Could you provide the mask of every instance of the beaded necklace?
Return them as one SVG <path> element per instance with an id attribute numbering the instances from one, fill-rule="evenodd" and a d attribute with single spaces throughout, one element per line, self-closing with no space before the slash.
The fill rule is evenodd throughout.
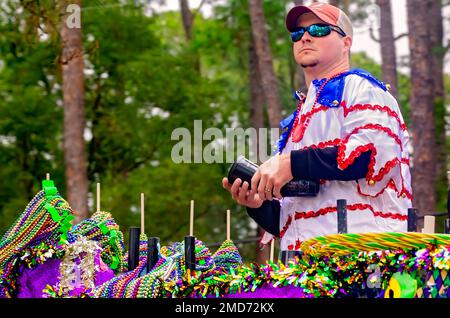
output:
<path id="1" fill-rule="evenodd" d="M 158 297 L 161 293 L 163 283 L 171 282 L 175 285 L 182 285 L 183 277 L 186 273 L 184 267 L 184 243 L 177 242 L 173 246 L 160 249 L 160 253 L 161 257 L 149 273 L 143 275 L 146 267 L 147 257 L 148 252 L 146 239 L 141 235 L 139 264 L 136 269 L 130 272 L 117 276 L 95 289 L 93 293 L 96 297 L 113 298 L 127 298 Z M 198 271 L 207 271 L 212 268 L 214 262 L 209 251 L 203 243 L 196 239 L 196 261 Z"/>
<path id="2" fill-rule="evenodd" d="M 196 271 L 188 274 L 184 268 L 184 243 L 177 242 L 171 246 L 159 248 L 160 259 L 150 272 L 144 275 L 147 261 L 147 240 L 145 235 L 141 235 L 139 249 L 139 263 L 136 269 L 132 271 L 124 273 L 115 277 L 94 289 L 91 294 L 93 297 L 108 298 L 139 298 L 172 297 L 193 292 L 195 287 L 206 277 L 210 276 L 214 273 L 225 273 L 231 270 L 232 271 L 242 265 L 242 259 L 232 241 L 225 241 L 213 256 L 203 242 L 196 240 L 195 244 L 196 258 Z"/>
<path id="3" fill-rule="evenodd" d="M 304 104 L 305 98 L 303 98 L 299 104 L 297 110 L 292 130 L 292 142 L 299 142 L 302 138 L 304 133 L 309 125 L 310 121 L 310 117 L 305 117 L 300 116 L 301 108 Z M 314 111 L 318 102 L 318 100 L 322 91 L 328 83 L 335 78 L 341 75 L 346 72 L 340 72 L 326 79 L 317 91 L 315 99 L 312 107 L 310 112 Z M 300 117 L 302 118 L 300 122 Z M 301 126 L 298 125 L 301 123 Z"/>
<path id="4" fill-rule="evenodd" d="M 0 241 L 0 298 L 9 298 L 14 296 L 16 292 L 16 286 L 15 282 L 17 278 L 21 263 L 19 257 L 25 248 L 32 248 L 46 242 L 53 244 L 57 242 L 57 249 L 67 242 L 68 232 L 71 226 L 71 222 L 74 218 L 72 210 L 68 204 L 59 194 L 56 188 L 51 180 L 44 180 L 42 183 L 43 188 L 29 203 L 23 212 L 10 229 L 5 234 Z"/>
<path id="5" fill-rule="evenodd" d="M 241 257 L 237 248 L 231 240 L 225 240 L 213 256 L 216 268 L 222 268 L 228 270 L 232 268 L 234 269 L 242 265 L 243 262 Z"/>
<path id="6" fill-rule="evenodd" d="M 147 258 L 147 237 L 144 233 L 140 235 L 139 250 L 139 262 L 137 267 L 133 270 L 119 275 L 99 286 L 93 290 L 93 294 L 97 297 L 102 298 L 124 298 L 126 294 L 126 287 L 135 279 L 143 274 L 146 268 Z"/>

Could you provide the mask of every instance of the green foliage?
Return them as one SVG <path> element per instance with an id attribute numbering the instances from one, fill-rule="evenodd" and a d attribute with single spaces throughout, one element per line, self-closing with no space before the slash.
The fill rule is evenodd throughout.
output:
<path id="1" fill-rule="evenodd" d="M 39 40 L 37 33 L 31 26 L 35 24 L 35 20 L 29 11 L 25 10 L 17 14 L 12 19 L 11 13 L 17 5 L 17 1 L 11 1 L 3 4 L 0 10 L 0 155 L 0 174 L 2 181 L 0 187 L 0 232 L 3 232 L 22 211 L 28 202 L 40 188 L 40 180 L 44 177 L 46 172 L 50 172 L 55 180 L 62 181 L 63 170 L 61 150 L 60 145 L 62 124 L 62 109 L 58 106 L 59 96 L 59 88 L 55 74 L 56 70 L 57 48 L 51 40 Z"/>
<path id="2" fill-rule="evenodd" d="M 182 239 L 188 233 L 189 201 L 194 198 L 196 205 L 195 235 L 207 242 L 213 242 L 223 239 L 224 227 L 223 218 L 226 207 L 232 204 L 221 185 L 221 179 L 226 173 L 227 166 L 223 164 L 202 165 L 174 164 L 170 158 L 172 146 L 171 133 L 176 128 L 185 127 L 192 131 L 194 120 L 202 120 L 203 128 L 214 127 L 222 128 L 227 125 L 230 112 L 228 90 L 231 85 L 224 77 L 200 76 L 194 64 L 202 42 L 195 37 L 194 43 L 186 43 L 179 14 L 170 12 L 153 17 L 146 17 L 136 8 L 113 8 L 99 14 L 93 11 L 86 15 L 85 32 L 99 48 L 90 53 L 88 58 L 93 68 L 93 75 L 87 78 L 88 90 L 86 105 L 93 138 L 90 142 L 90 178 L 99 180 L 103 185 L 102 207 L 111 211 L 119 224 L 123 225 L 126 233 L 127 227 L 140 225 L 139 193 L 146 193 L 146 222 L 147 234 L 160 237 L 163 242 Z M 203 20 L 199 17 L 196 21 L 196 26 L 202 25 Z M 206 53 L 202 62 L 211 59 Z M 102 23 L 97 23 L 100 14 Z M 241 235 L 247 236 L 245 229 Z"/>

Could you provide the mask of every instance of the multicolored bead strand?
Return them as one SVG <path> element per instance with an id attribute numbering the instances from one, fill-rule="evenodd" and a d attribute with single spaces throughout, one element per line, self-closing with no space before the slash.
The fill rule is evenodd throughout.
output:
<path id="1" fill-rule="evenodd" d="M 147 260 L 147 237 L 144 233 L 140 235 L 139 252 L 139 263 L 137 267 L 133 270 L 119 275 L 115 277 L 109 281 L 99 286 L 93 290 L 93 296 L 100 298 L 124 298 L 126 294 L 126 288 L 130 283 L 132 281 L 138 277 L 142 276 L 145 273 Z"/>
<path id="2" fill-rule="evenodd" d="M 235 269 L 242 265 L 243 261 L 241 256 L 237 248 L 234 243 L 230 240 L 225 240 L 221 245 L 218 250 L 214 253 L 213 258 L 217 269 L 218 268 L 223 268 L 224 270 Z"/>
<path id="3" fill-rule="evenodd" d="M 43 189 L 32 199 L 23 212 L 16 221 L 0 240 L 0 298 L 9 298 L 14 296 L 16 287 L 15 283 L 18 273 L 20 262 L 18 258 L 25 248 L 31 248 L 42 243 L 60 246 L 67 243 L 68 233 L 71 227 L 71 221 L 74 219 L 73 212 L 69 205 L 59 194 L 56 188 L 51 180 L 43 180 Z"/>
<path id="4" fill-rule="evenodd" d="M 88 219 L 86 219 L 73 227 L 71 234 L 76 237 L 82 236 L 88 238 L 86 239 L 99 242 L 102 249 L 101 256 L 102 260 L 112 269 L 117 273 L 121 273 L 127 265 L 123 254 L 124 246 L 123 234 L 109 212 L 103 211 L 97 211 Z"/>

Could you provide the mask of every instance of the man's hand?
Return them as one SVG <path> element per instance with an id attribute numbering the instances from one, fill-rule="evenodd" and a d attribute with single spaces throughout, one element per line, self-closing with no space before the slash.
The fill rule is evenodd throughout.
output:
<path id="1" fill-rule="evenodd" d="M 251 208 L 260 208 L 264 201 L 260 199 L 258 193 L 252 193 L 248 190 L 249 186 L 248 182 L 244 182 L 241 188 L 242 180 L 237 178 L 231 186 L 227 178 L 223 178 L 222 182 L 224 188 L 228 190 L 231 194 L 234 201 L 241 205 Z"/>
<path id="2" fill-rule="evenodd" d="M 275 197 L 281 200 L 281 188 L 291 180 L 293 179 L 291 170 L 290 153 L 288 154 L 276 155 L 261 165 L 252 178 L 251 183 L 251 193 L 257 193 L 262 200 L 271 200 Z"/>

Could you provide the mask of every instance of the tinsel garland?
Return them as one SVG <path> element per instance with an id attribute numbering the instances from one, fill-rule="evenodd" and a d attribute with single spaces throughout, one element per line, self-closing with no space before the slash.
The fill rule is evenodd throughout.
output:
<path id="1" fill-rule="evenodd" d="M 58 245 L 54 245 L 46 242 L 42 242 L 34 247 L 28 246 L 18 253 L 18 263 L 28 269 L 34 268 L 39 265 L 44 263 L 50 259 L 61 259 L 64 255 L 64 251 L 63 246 Z"/>
<path id="2" fill-rule="evenodd" d="M 212 275 L 212 273 L 227 273 L 242 265 L 242 259 L 236 247 L 232 241 L 225 241 L 219 248 L 213 256 L 203 242 L 196 240 L 196 271 L 191 273 L 187 272 L 184 267 L 184 247 L 183 243 L 175 243 L 172 248 L 178 251 L 177 255 L 179 260 L 174 267 L 178 270 L 170 271 L 166 269 L 163 278 L 169 277 L 167 279 L 163 279 L 164 289 L 159 297 L 179 297 L 179 295 L 192 294 L 199 294 L 201 287 L 197 282 L 201 282 L 204 278 Z M 165 259 L 161 264 L 167 263 L 169 259 Z M 173 258 L 169 260 L 172 262 L 177 260 L 177 258 Z M 163 252 L 162 255 L 170 256 Z"/>
<path id="3" fill-rule="evenodd" d="M 261 266 L 256 264 L 244 265 L 227 273 L 212 271 L 206 275 L 183 280 L 182 284 L 183 288 L 176 288 L 172 285 L 165 284 L 167 297 L 224 297 L 231 294 L 253 292 L 262 287 L 269 286 L 280 288 L 288 286 L 298 287 L 302 297 L 320 298 L 329 297 L 366 297 L 372 286 L 379 286 L 379 296 L 383 295 L 382 291 L 388 287 L 389 280 L 395 272 L 407 273 L 418 282 L 418 287 L 428 289 L 428 293 L 437 297 L 447 297 L 446 291 L 450 286 L 444 286 L 437 290 L 438 286 L 426 286 L 427 273 L 438 270 L 448 271 L 450 267 L 450 248 L 430 246 L 428 248 L 414 251 L 410 250 L 367 252 L 342 256 L 329 255 L 317 257 L 311 256 L 291 262 L 286 266 L 280 263 L 271 263 Z"/>

